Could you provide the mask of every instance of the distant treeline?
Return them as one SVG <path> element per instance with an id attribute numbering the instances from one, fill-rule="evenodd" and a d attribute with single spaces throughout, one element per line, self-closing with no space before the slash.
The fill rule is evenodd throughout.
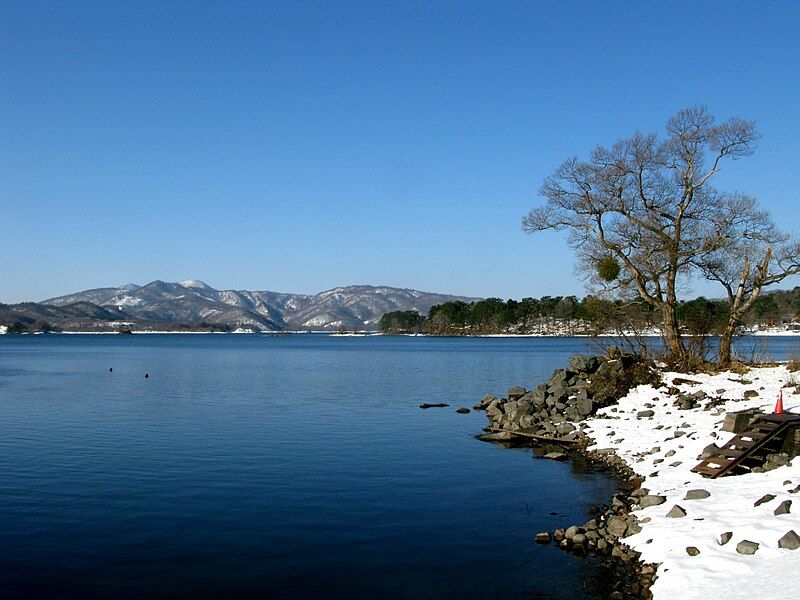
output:
<path id="1" fill-rule="evenodd" d="M 386 313 L 379 322 L 379 330 L 386 333 L 423 333 L 437 335 L 462 335 L 504 333 L 555 335 L 594 334 L 621 331 L 635 332 L 658 326 L 659 315 L 652 306 L 640 301 L 608 300 L 589 295 L 579 300 L 577 296 L 525 298 L 520 301 L 491 298 L 470 303 L 455 301 L 433 306 L 426 317 L 414 311 L 398 311 Z M 681 302 L 677 308 L 679 322 L 685 332 L 694 335 L 715 334 L 729 319 L 728 302 L 700 297 L 693 300 Z M 791 290 L 773 292 L 760 297 L 740 325 L 773 325 L 795 321 L 800 315 L 800 286 Z"/>

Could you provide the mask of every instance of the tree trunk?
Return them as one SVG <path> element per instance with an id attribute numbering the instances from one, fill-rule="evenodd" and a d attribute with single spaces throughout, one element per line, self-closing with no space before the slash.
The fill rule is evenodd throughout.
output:
<path id="1" fill-rule="evenodd" d="M 667 349 L 666 358 L 668 362 L 677 363 L 681 363 L 685 360 L 686 352 L 680 334 L 675 307 L 668 303 L 662 306 L 662 330 Z"/>
<path id="2" fill-rule="evenodd" d="M 720 336 L 720 342 L 718 354 L 718 362 L 719 366 L 724 367 L 730 365 L 732 356 L 732 342 L 735 332 L 737 323 L 735 319 L 730 319 L 726 325 L 725 328 Z"/>

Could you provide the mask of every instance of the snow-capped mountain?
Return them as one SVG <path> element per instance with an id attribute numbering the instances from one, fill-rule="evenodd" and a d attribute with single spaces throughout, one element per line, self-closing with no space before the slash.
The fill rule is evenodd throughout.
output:
<path id="1" fill-rule="evenodd" d="M 415 310 L 424 314 L 435 304 L 453 300 L 473 301 L 472 298 L 381 286 L 360 285 L 337 288 L 314 295 L 280 293 L 268 291 L 218 290 L 199 280 L 188 279 L 178 283 L 157 280 L 143 286 L 129 284 L 118 287 L 99 288 L 53 298 L 26 305 L 64 309 L 75 305 L 84 306 L 85 318 L 91 318 L 91 312 L 100 309 L 108 312 L 108 319 L 146 324 L 191 324 L 200 322 L 222 324 L 232 327 L 250 327 L 265 330 L 335 329 L 340 328 L 374 329 L 384 313 L 397 310 Z M 37 319 L 48 312 L 43 309 L 36 309 Z"/>

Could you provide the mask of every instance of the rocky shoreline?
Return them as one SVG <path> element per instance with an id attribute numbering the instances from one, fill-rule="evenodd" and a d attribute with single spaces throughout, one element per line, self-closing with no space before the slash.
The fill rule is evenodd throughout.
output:
<path id="1" fill-rule="evenodd" d="M 780 588 L 800 584 L 800 534 L 800 517 L 791 512 L 793 494 L 800 492 L 800 461 L 791 462 L 800 452 L 800 424 L 776 445 L 740 475 L 709 480 L 690 468 L 730 443 L 731 435 L 759 415 L 772 414 L 778 397 L 787 402 L 788 419 L 797 420 L 800 369 L 779 364 L 731 372 L 687 374 L 664 372 L 651 362 L 610 348 L 604 356 L 575 356 L 566 368 L 556 370 L 547 382 L 530 391 L 519 387 L 510 388 L 505 397 L 486 396 L 474 409 L 485 410 L 489 423 L 480 439 L 512 446 L 535 442 L 538 456 L 563 460 L 578 456 L 610 470 L 618 480 L 618 491 L 607 505 L 592 507 L 588 522 L 537 534 L 534 540 L 580 556 L 594 556 L 614 574 L 612 598 L 705 598 L 733 585 L 731 598 L 781 598 Z M 764 572 L 779 582 L 767 593 L 758 585 Z"/>
<path id="2" fill-rule="evenodd" d="M 570 453 L 579 453 L 592 463 L 608 468 L 614 473 L 620 488 L 608 505 L 594 506 L 591 510 L 592 518 L 585 523 L 536 534 L 535 541 L 540 544 L 554 543 L 563 550 L 578 555 L 595 557 L 612 570 L 616 578 L 612 598 L 652 598 L 650 587 L 655 579 L 657 565 L 647 564 L 640 560 L 640 554 L 629 547 L 621 539 L 640 530 L 639 520 L 630 512 L 635 505 L 658 501 L 640 486 L 643 480 L 612 449 L 590 450 L 591 440 L 582 432 L 587 426 L 586 420 L 601 408 L 612 405 L 632 387 L 641 383 L 659 383 L 653 365 L 640 357 L 611 348 L 602 356 L 573 355 L 566 368 L 555 370 L 547 382 L 530 391 L 518 386 L 510 388 L 504 398 L 487 396 L 473 408 L 486 411 L 490 424 L 485 434 L 478 436 L 480 440 L 506 443 L 519 438 L 515 432 L 527 432 L 545 439 L 557 439 L 563 443 L 546 449 L 545 458 L 560 460 L 568 458 Z"/>

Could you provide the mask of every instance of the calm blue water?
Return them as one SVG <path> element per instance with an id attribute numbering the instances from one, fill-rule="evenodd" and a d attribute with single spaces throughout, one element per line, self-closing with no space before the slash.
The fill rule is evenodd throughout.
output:
<path id="1" fill-rule="evenodd" d="M 485 422 L 483 413 L 455 414 L 452 409 L 517 384 L 533 387 L 586 342 L 566 339 L 476 339 L 231 335 L 59 336 L 0 336 L 0 593 L 4 596 L 133 596 L 264 595 L 275 597 L 453 597 L 598 598 L 609 591 L 595 581 L 593 565 L 532 542 L 534 533 L 585 520 L 589 504 L 608 500 L 615 487 L 608 477 L 579 464 L 533 459 L 530 450 L 509 450 L 473 440 Z M 770 346 L 788 354 L 795 342 L 771 339 Z M 452 408 L 419 410 L 420 402 L 448 402 Z"/>

